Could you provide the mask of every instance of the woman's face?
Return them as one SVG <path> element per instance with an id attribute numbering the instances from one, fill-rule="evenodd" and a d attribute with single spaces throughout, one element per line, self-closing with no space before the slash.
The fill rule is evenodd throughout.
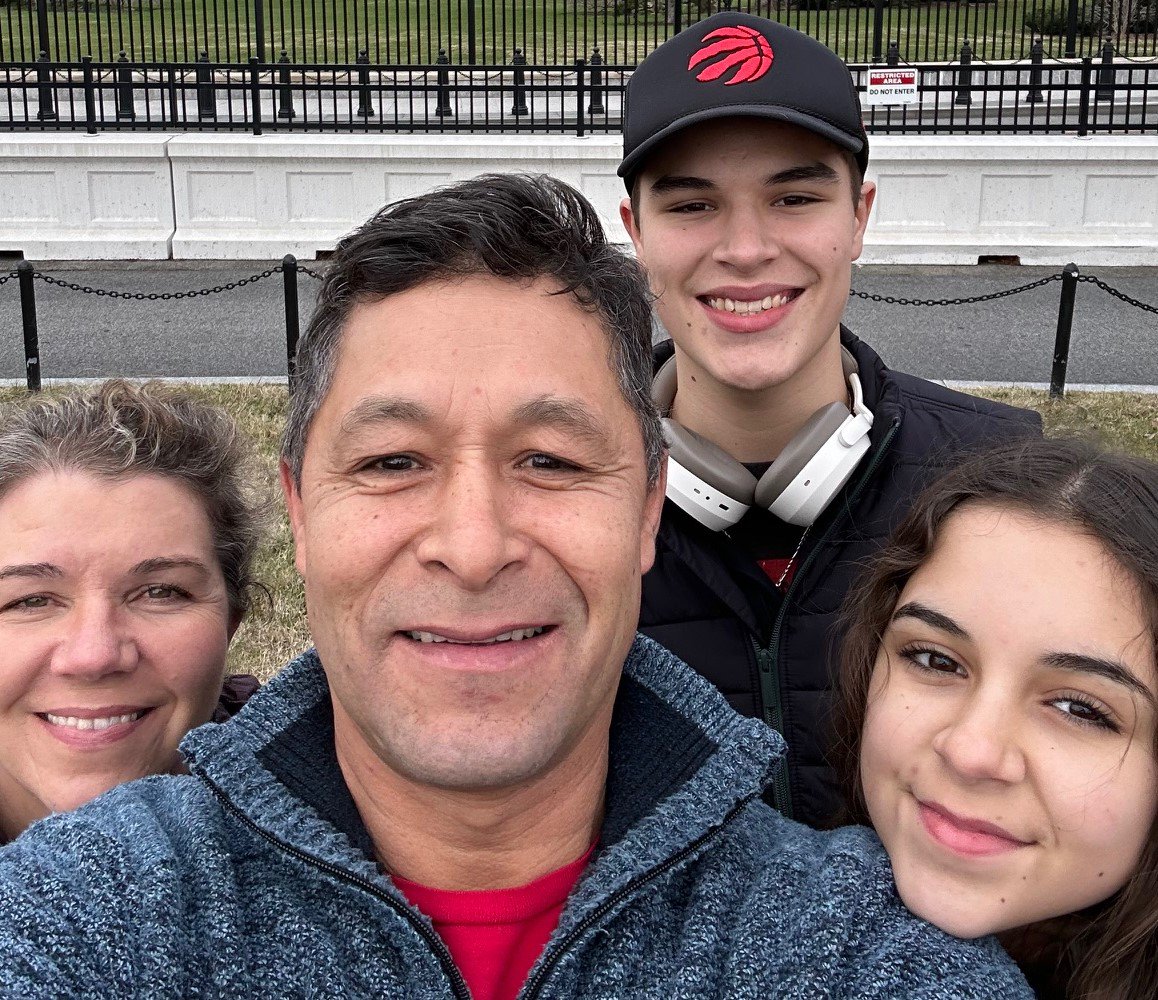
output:
<path id="1" fill-rule="evenodd" d="M 975 505 L 955 512 L 943 526 L 934 552 L 906 585 L 884 635 L 871 682 L 862 748 L 861 777 L 871 819 L 890 855 L 900 895 L 911 911 L 957 936 L 971 937 L 1021 926 L 1084 908 L 1113 894 L 1132 874 L 1155 819 L 1158 772 L 1155 760 L 1155 648 L 1138 589 L 1098 542 L 1072 528 Z"/>
<path id="2" fill-rule="evenodd" d="M 172 479 L 147 474 L 115 481 L 75 472 L 44 473 L 23 481 L 0 499 L 0 833 L 9 838 L 48 812 L 72 809 L 119 783 L 178 768 L 177 743 L 188 730 L 210 718 L 219 694 L 231 628 L 226 589 L 203 506 L 188 489 Z"/>

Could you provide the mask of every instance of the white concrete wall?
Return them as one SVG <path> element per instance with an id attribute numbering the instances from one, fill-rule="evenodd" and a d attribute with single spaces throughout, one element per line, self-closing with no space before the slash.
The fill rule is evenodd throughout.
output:
<path id="1" fill-rule="evenodd" d="M 242 136 L 222 134 L 87 137 L 70 134 L 8 137 L 0 141 L 0 250 L 22 249 L 27 259 L 173 256 L 178 259 L 276 259 L 288 252 L 309 260 L 384 203 L 484 172 L 514 170 L 551 173 L 575 185 L 594 202 L 614 238 L 624 239 L 616 210 L 624 188 L 614 172 L 621 150 L 618 137 L 512 136 Z M 862 261 L 873 263 L 974 263 L 981 254 L 1017 254 L 1025 264 L 1158 264 L 1158 136 L 1051 137 L 873 137 L 870 176 L 880 188 Z"/>
<path id="2" fill-rule="evenodd" d="M 11 134 L 0 139 L 0 251 L 22 250 L 26 259 L 164 259 L 170 257 L 170 242 L 175 226 L 170 168 L 165 149 L 170 135 L 105 133 L 94 137 L 75 133 Z"/>

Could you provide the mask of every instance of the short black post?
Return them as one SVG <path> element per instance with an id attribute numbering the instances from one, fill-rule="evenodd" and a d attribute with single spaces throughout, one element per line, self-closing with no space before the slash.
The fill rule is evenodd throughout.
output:
<path id="1" fill-rule="evenodd" d="M 890 67 L 895 67 L 899 66 L 900 59 L 899 50 L 899 43 L 895 40 L 891 40 L 888 46 L 886 58 L 886 65 Z"/>
<path id="2" fill-rule="evenodd" d="M 1079 0 L 1069 0 L 1067 18 L 1065 49 L 1064 56 L 1071 59 L 1076 57 L 1076 44 L 1079 8 Z"/>
<path id="3" fill-rule="evenodd" d="M 1114 56 L 1113 44 L 1106 38 L 1102 47 L 1101 62 L 1097 74 L 1097 85 L 1095 97 L 1096 101 L 1113 101 L 1115 93 L 1116 72 L 1113 64 Z"/>
<path id="4" fill-rule="evenodd" d="M 1026 96 L 1027 103 L 1038 103 L 1043 100 L 1042 87 L 1042 69 L 1044 58 L 1044 48 L 1042 39 L 1039 35 L 1034 40 L 1031 46 L 1031 65 L 1029 83 L 1029 89 Z"/>
<path id="5" fill-rule="evenodd" d="M 294 255 L 288 253 L 283 259 L 282 264 L 287 360 L 287 375 L 290 394 L 294 391 L 296 379 L 296 354 L 299 337 L 298 270 L 298 263 Z"/>
<path id="6" fill-rule="evenodd" d="M 259 85 L 260 61 L 258 57 L 254 56 L 249 59 L 250 67 L 250 96 L 252 135 L 257 136 L 262 135 L 262 114 Z"/>
<path id="7" fill-rule="evenodd" d="M 524 67 L 527 61 L 521 49 L 515 48 L 512 64 L 514 68 L 514 99 L 511 114 L 517 117 L 529 114 L 529 110 L 526 99 L 526 88 Z"/>
<path id="8" fill-rule="evenodd" d="M 369 73 L 369 68 L 359 68 L 358 73 L 359 103 L 356 112 L 357 117 L 368 118 L 374 116 L 374 110 L 371 104 L 370 94 Z M 359 66 L 368 67 L 369 61 L 368 50 L 364 49 L 358 52 L 356 61 Z"/>
<path id="9" fill-rule="evenodd" d="M 82 57 L 82 72 L 86 129 L 87 134 L 92 135 L 97 134 L 96 110 L 96 99 L 92 58 L 86 55 Z"/>
<path id="10" fill-rule="evenodd" d="M 198 117 L 215 119 L 217 115 L 215 87 L 212 68 L 209 64 L 209 58 L 206 50 L 202 50 L 197 60 L 196 72 L 197 88 Z"/>
<path id="11" fill-rule="evenodd" d="M 118 120 L 132 121 L 136 118 L 133 93 L 132 72 L 126 52 L 121 50 L 117 61 L 116 74 L 117 83 L 116 88 L 116 116 Z"/>
<path id="12" fill-rule="evenodd" d="M 53 75 L 49 65 L 49 59 L 46 51 L 42 49 L 37 60 L 38 102 L 37 118 L 42 121 L 47 120 L 56 120 L 58 116 L 56 104 L 56 97 L 52 82 Z"/>
<path id="13" fill-rule="evenodd" d="M 1089 130 L 1090 94 L 1092 75 L 1092 60 L 1088 57 L 1083 57 L 1082 62 L 1080 85 L 1080 95 L 1078 130 L 1077 135 L 1081 137 L 1086 136 Z"/>
<path id="14" fill-rule="evenodd" d="M 606 110 L 604 102 L 603 73 L 602 69 L 603 61 L 599 48 L 595 46 L 590 59 L 590 100 L 587 110 L 588 114 L 605 114 Z"/>
<path id="15" fill-rule="evenodd" d="M 576 136 L 580 138 L 584 137 L 585 131 L 584 97 L 585 81 L 585 60 L 577 59 L 575 63 L 576 79 Z"/>
<path id="16" fill-rule="evenodd" d="M 278 60 L 279 70 L 279 108 L 277 114 L 278 119 L 293 119 L 296 113 L 293 106 L 293 99 L 290 81 L 289 58 L 286 50 L 282 49 Z"/>
<path id="17" fill-rule="evenodd" d="M 41 380 L 34 280 L 34 267 L 30 261 L 22 261 L 17 268 L 21 304 L 27 387 L 33 393 L 41 390 Z"/>
<path id="18" fill-rule="evenodd" d="M 450 101 L 449 74 L 448 66 L 450 61 L 445 49 L 440 48 L 436 63 L 440 67 L 437 71 L 437 103 L 435 112 L 438 117 L 455 117 L 455 112 Z"/>
<path id="19" fill-rule="evenodd" d="M 1049 393 L 1051 399 L 1058 399 L 1064 397 L 1067 366 L 1077 285 L 1079 272 L 1076 264 L 1071 262 L 1063 268 L 1062 284 Z"/>
<path id="20" fill-rule="evenodd" d="M 872 54 L 871 61 L 875 64 L 880 64 L 882 57 L 884 10 L 885 0 L 874 0 L 872 47 Z"/>
<path id="21" fill-rule="evenodd" d="M 48 17 L 48 0 L 36 0 L 38 50 L 46 59 L 51 41 L 51 36 Z"/>
<path id="22" fill-rule="evenodd" d="M 972 51 L 969 43 L 966 39 L 962 45 L 960 53 L 960 65 L 957 90 L 954 103 L 960 105 L 972 105 L 972 99 Z"/>

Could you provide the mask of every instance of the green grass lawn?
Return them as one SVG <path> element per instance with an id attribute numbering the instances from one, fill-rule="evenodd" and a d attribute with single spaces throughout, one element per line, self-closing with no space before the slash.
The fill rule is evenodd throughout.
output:
<path id="1" fill-rule="evenodd" d="M 293 564 L 292 541 L 280 498 L 274 523 L 259 556 L 256 576 L 269 589 L 270 602 L 261 602 L 237 634 L 230 651 L 230 666 L 233 671 L 254 673 L 266 679 L 310 643 L 305 617 L 303 589 Z M 1073 392 L 1062 401 L 1050 402 L 1045 392 L 1010 389 L 991 389 L 982 395 L 1041 411 L 1049 434 L 1093 434 L 1112 446 L 1158 461 L 1158 395 Z M 195 395 L 228 409 L 251 436 L 255 445 L 256 465 L 272 496 L 275 491 L 277 451 L 286 399 L 284 387 L 226 386 L 193 388 Z M 22 389 L 0 390 L 0 401 L 20 400 L 28 396 Z"/>
<path id="2" fill-rule="evenodd" d="M 665 14 L 663 0 L 628 0 L 638 5 L 618 15 L 612 0 L 392 0 L 263 0 L 267 60 L 274 61 L 284 47 L 293 62 L 352 62 L 364 47 L 375 64 L 432 63 L 443 46 L 454 63 L 468 62 L 472 3 L 476 63 L 508 63 L 518 45 L 532 64 L 570 63 L 599 47 L 605 63 L 635 64 L 675 29 Z M 257 52 L 253 0 L 51 0 L 49 19 L 52 55 L 61 60 L 77 60 L 84 54 L 110 61 L 123 49 L 135 61 L 192 61 L 203 48 L 218 62 L 244 62 Z M 976 60 L 1027 58 L 1032 38 L 1024 23 L 1026 9 L 1054 4 L 1055 0 L 993 0 L 983 3 L 948 1 L 907 7 L 892 3 L 884 9 L 883 46 L 896 39 L 902 59 L 912 62 L 956 59 L 963 39 L 970 40 Z M 871 6 L 816 11 L 802 9 L 783 0 L 743 0 L 735 5 L 778 19 L 825 42 L 849 62 L 862 63 L 871 60 L 874 12 Z M 34 0 L 0 0 L 0 60 L 33 59 L 38 49 Z M 1158 54 L 1158 37 L 1154 33 L 1120 38 L 1118 49 L 1133 57 Z M 714 9 L 713 4 L 684 0 L 680 21 L 685 24 Z M 1046 36 L 1046 54 L 1061 57 L 1064 46 L 1061 37 Z M 1080 54 L 1092 52 L 1098 40 L 1079 38 Z"/>

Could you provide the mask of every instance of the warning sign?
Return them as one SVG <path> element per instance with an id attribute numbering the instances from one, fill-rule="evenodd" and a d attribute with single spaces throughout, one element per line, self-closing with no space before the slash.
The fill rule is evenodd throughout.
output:
<path id="1" fill-rule="evenodd" d="M 917 80 L 918 71 L 914 69 L 900 68 L 888 68 L 884 69 L 870 68 L 868 72 L 868 83 L 864 96 L 864 104 L 869 105 L 897 105 L 918 103 L 919 99 Z"/>

